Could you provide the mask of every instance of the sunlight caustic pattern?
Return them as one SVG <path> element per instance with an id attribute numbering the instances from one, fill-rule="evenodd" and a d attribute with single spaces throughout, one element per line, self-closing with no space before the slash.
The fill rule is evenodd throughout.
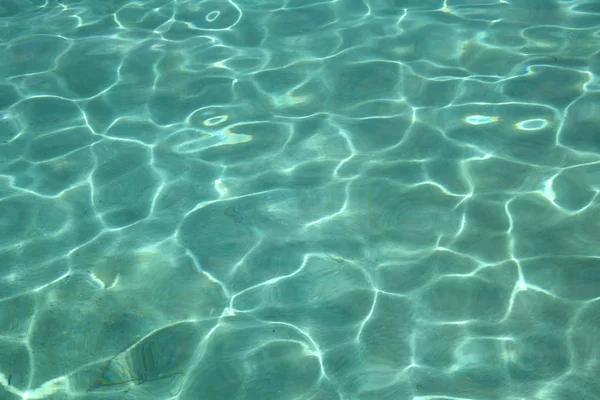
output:
<path id="1" fill-rule="evenodd" d="M 413 399 L 591 400 L 600 398 L 599 200 L 600 180 L 600 9 L 593 0 L 401 0 L 317 1 L 192 0 L 108 1 L 3 0 L 0 12 L 0 399 L 338 400 Z"/>

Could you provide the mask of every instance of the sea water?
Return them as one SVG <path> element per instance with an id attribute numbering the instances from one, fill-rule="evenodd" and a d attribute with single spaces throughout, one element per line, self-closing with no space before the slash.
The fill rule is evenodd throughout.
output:
<path id="1" fill-rule="evenodd" d="M 600 389 L 600 4 L 591 0 L 0 0 L 0 399 L 327 400 L 598 400 Z"/>

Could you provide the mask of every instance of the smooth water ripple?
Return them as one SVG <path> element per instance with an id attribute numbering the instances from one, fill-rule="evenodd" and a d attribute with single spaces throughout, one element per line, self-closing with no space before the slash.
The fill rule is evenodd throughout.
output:
<path id="1" fill-rule="evenodd" d="M 0 399 L 342 400 L 574 400 L 600 400 L 600 199 L 600 8 L 595 0 L 266 0 L 4 0 L 0 2 Z"/>

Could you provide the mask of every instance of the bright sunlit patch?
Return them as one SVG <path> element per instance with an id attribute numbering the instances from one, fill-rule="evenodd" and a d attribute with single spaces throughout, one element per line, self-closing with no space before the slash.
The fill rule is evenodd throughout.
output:
<path id="1" fill-rule="evenodd" d="M 515 123 L 515 128 L 519 130 L 528 131 L 533 131 L 542 129 L 548 126 L 548 121 L 544 119 L 532 119 L 528 120 L 522 121 L 516 124 Z"/>
<path id="2" fill-rule="evenodd" d="M 231 145 L 235 144 L 244 143 L 252 140 L 254 136 L 245 134 L 238 134 L 233 132 L 228 128 L 224 128 L 218 133 L 222 139 L 221 145 Z"/>
<path id="3" fill-rule="evenodd" d="M 206 15 L 206 21 L 211 22 L 215 21 L 215 20 L 219 17 L 220 13 L 219 11 L 212 11 Z"/>
<path id="4" fill-rule="evenodd" d="M 498 122 L 500 119 L 500 117 L 496 116 L 471 115 L 464 118 L 464 122 L 465 122 L 472 125 L 480 125 Z"/>
<path id="5" fill-rule="evenodd" d="M 545 182 L 542 192 L 546 198 L 550 199 L 551 201 L 555 200 L 556 196 L 556 194 L 553 188 L 553 183 L 554 177 Z"/>
<path id="6" fill-rule="evenodd" d="M 37 389 L 24 392 L 21 394 L 21 398 L 29 400 L 34 399 L 41 399 L 48 398 L 49 396 L 58 392 L 65 391 L 67 381 L 65 377 L 59 377 L 45 383 Z"/>
<path id="7" fill-rule="evenodd" d="M 110 271 L 103 271 L 99 270 L 97 271 L 93 271 L 89 273 L 93 281 L 102 289 L 110 289 L 114 287 L 118 283 L 120 275 L 118 274 L 111 274 Z"/>
<path id="8" fill-rule="evenodd" d="M 224 127 L 224 128 L 211 131 L 199 131 L 196 133 L 197 137 L 192 139 L 183 141 L 175 146 L 174 147 L 175 151 L 182 154 L 188 154 L 205 150 L 212 147 L 227 145 L 231 145 L 248 142 L 253 139 L 253 135 L 242 134 L 238 134 L 231 131 L 229 127 Z M 216 119 L 213 124 L 219 123 Z"/>
<path id="9" fill-rule="evenodd" d="M 13 272 L 14 273 L 10 273 L 5 276 L 4 279 L 9 282 L 13 282 L 17 281 L 18 277 L 18 275 L 17 274 Z"/>
<path id="10" fill-rule="evenodd" d="M 228 192 L 228 190 L 221 180 L 222 179 L 219 179 L 215 180 L 215 188 L 221 197 L 223 197 L 227 196 Z"/>
<path id="11" fill-rule="evenodd" d="M 311 96 L 301 96 L 290 94 L 285 94 L 287 95 L 280 96 L 277 100 L 276 102 L 278 106 L 283 107 L 293 106 L 295 105 L 307 103 L 311 101 L 312 100 Z"/>
<path id="12" fill-rule="evenodd" d="M 229 116 L 225 115 L 220 115 L 218 116 L 212 117 L 207 119 L 203 121 L 203 125 L 206 126 L 215 126 L 227 121 Z"/>
<path id="13" fill-rule="evenodd" d="M 100 278 L 93 273 L 95 272 L 91 272 L 90 275 L 93 281 L 99 286 L 103 289 L 107 288 L 106 287 L 106 283 Z"/>

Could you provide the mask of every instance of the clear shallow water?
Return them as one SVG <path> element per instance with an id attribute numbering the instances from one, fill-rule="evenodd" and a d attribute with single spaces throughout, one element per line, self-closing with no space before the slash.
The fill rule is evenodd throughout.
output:
<path id="1" fill-rule="evenodd" d="M 583 400 L 600 398 L 600 268 L 599 264 L 600 114 L 600 6 L 594 1 L 381 0 L 359 1 L 66 1 L 2 0 L 0 7 L 0 399 L 268 399 L 313 400 L 422 399 Z"/>

